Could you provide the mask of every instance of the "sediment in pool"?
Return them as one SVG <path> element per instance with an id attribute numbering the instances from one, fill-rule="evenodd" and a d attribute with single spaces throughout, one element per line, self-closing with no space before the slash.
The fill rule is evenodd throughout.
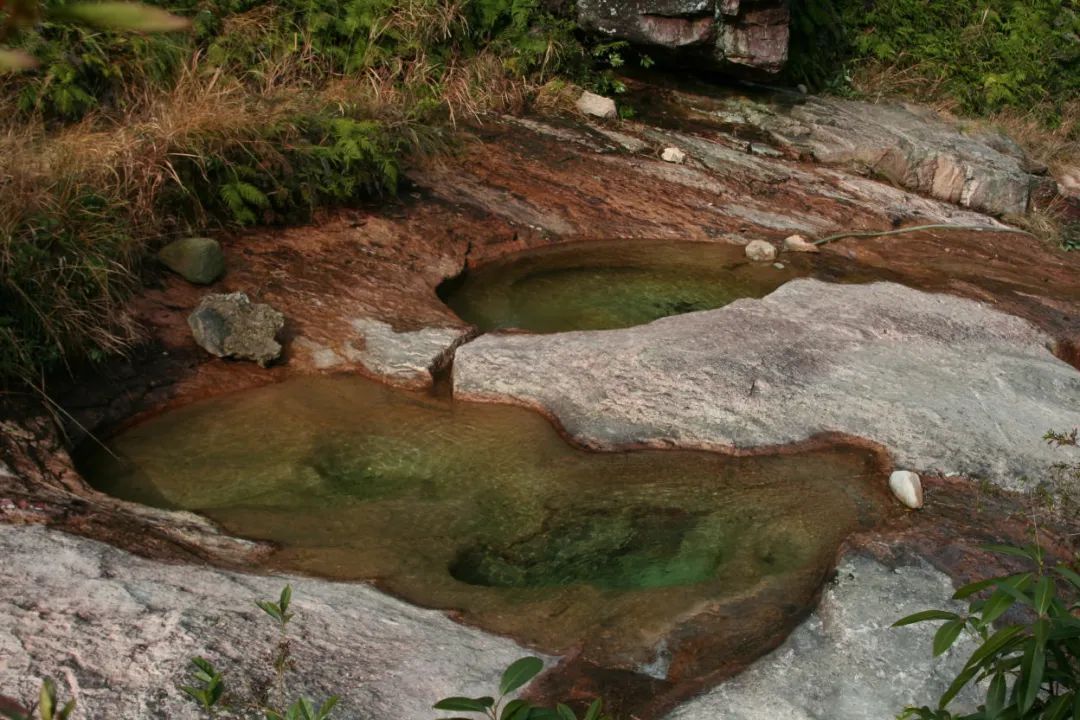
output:
<path id="1" fill-rule="evenodd" d="M 797 453 L 739 457 L 700 451 L 659 450 L 595 453 L 572 447 L 542 416 L 518 407 L 464 403 L 397 391 L 361 378 L 302 378 L 190 405 L 158 416 L 125 431 L 109 443 L 120 461 L 103 452 L 83 458 L 81 469 L 96 488 L 127 500 L 203 513 L 231 533 L 277 543 L 269 567 L 345 580 L 366 580 L 417 604 L 453 611 L 466 622 L 514 637 L 545 652 L 576 655 L 595 666 L 650 674 L 672 682 L 717 672 L 736 656 L 746 658 L 769 649 L 809 611 L 846 535 L 874 527 L 894 511 L 881 481 L 880 458 L 871 450 L 840 446 Z"/>

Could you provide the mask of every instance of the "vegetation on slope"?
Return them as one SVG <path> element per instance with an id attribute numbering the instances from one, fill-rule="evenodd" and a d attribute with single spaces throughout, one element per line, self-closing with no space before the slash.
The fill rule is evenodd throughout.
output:
<path id="1" fill-rule="evenodd" d="M 121 310 L 145 253 L 175 236 L 217 226 L 302 221 L 319 205 L 349 201 L 366 194 L 395 192 L 403 156 L 443 143 L 440 129 L 463 115 L 519 105 L 531 83 L 584 57 L 567 24 L 543 14 L 532 0 L 209 0 L 182 0 L 168 8 L 193 20 L 190 33 L 131 35 L 48 21 L 14 39 L 17 47 L 39 59 L 37 70 L 0 77 L 0 242 L 0 378 L 38 384 L 42 376 L 71 360 L 120 352 L 136 339 L 137 329 Z"/>
<path id="2" fill-rule="evenodd" d="M 1077 100 L 1080 96 L 1080 6 L 1073 0 L 979 0 L 970 3 L 951 0 L 794 0 L 790 77 L 813 88 L 854 89 L 867 94 L 900 94 L 911 98 L 943 104 L 962 114 L 984 115 L 1005 110 L 1035 112 L 1048 124 L 1076 123 Z"/>

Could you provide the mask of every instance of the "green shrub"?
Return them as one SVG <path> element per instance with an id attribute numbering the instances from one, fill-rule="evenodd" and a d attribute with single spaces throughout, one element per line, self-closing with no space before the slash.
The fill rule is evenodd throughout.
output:
<path id="1" fill-rule="evenodd" d="M 897 621 L 896 626 L 929 621 L 942 621 L 932 644 L 935 657 L 949 649 L 965 630 L 981 643 L 938 702 L 937 707 L 909 707 L 899 716 L 905 720 L 1071 720 L 1080 716 L 1080 605 L 1075 599 L 1080 591 L 1080 574 L 1065 564 L 1047 568 L 1042 550 L 1035 545 L 1022 549 L 1006 546 L 995 546 L 987 549 L 1031 561 L 1032 570 L 976 582 L 958 589 L 953 598 L 969 600 L 969 611 L 964 615 L 938 610 L 924 611 Z M 975 713 L 956 716 L 946 708 L 961 690 L 969 684 L 987 682 L 985 701 Z M 1006 612 L 1016 609 L 1021 620 L 1003 623 Z"/>
<path id="2" fill-rule="evenodd" d="M 1008 108 L 1024 109 L 1043 107 L 1046 122 L 1060 122 L 1062 112 L 1080 96 L 1080 14 L 1076 0 L 979 0 L 971 3 L 954 0 L 794 0 L 789 78 L 813 87 L 839 89 L 849 87 L 850 74 L 869 65 L 888 70 L 875 77 L 896 82 L 899 90 L 916 96 L 950 98 L 964 114 L 986 114 Z"/>

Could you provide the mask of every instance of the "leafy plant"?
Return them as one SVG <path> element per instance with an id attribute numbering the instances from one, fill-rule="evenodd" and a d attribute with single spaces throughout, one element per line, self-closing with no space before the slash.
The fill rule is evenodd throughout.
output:
<path id="1" fill-rule="evenodd" d="M 514 662 L 503 672 L 498 689 L 498 697 L 487 696 L 478 698 L 458 697 L 445 698 L 434 705 L 434 709 L 439 710 L 480 714 L 492 720 L 578 720 L 578 717 L 570 707 L 560 702 L 553 708 L 535 706 L 522 699 L 512 699 L 507 702 L 507 697 L 521 688 L 543 670 L 543 662 L 537 657 L 525 657 Z M 584 714 L 581 720 L 611 720 L 608 716 L 602 714 L 602 699 L 595 699 Z"/>
<path id="2" fill-rule="evenodd" d="M 240 704 L 252 710 L 259 710 L 266 720 L 327 720 L 339 701 L 338 696 L 331 696 L 319 706 L 306 697 L 301 697 L 285 708 L 283 703 L 285 674 L 291 665 L 291 658 L 288 631 L 289 624 L 295 614 L 291 611 L 292 591 L 291 585 L 286 585 L 282 590 L 277 601 L 267 600 L 255 600 L 256 606 L 273 619 L 279 630 L 279 636 L 271 662 L 274 674 L 271 683 L 273 697 L 259 699 L 253 698 Z M 193 684 L 180 687 L 207 713 L 209 718 L 215 718 L 218 710 L 225 708 L 225 685 L 222 675 L 205 659 L 198 657 L 191 659 Z"/>
<path id="3" fill-rule="evenodd" d="M 928 621 L 943 621 L 935 635 L 932 648 L 936 657 L 950 648 L 965 630 L 981 643 L 937 703 L 937 707 L 908 707 L 899 717 L 903 719 L 934 720 L 1075 720 L 1080 714 L 1080 604 L 1075 600 L 1080 590 L 1080 573 L 1063 563 L 1048 569 L 1042 549 L 1034 545 L 1026 547 L 990 546 L 988 550 L 1030 561 L 1035 567 L 1030 571 L 974 582 L 955 591 L 954 599 L 968 599 L 969 610 L 965 615 L 939 610 L 928 610 L 900 619 L 893 627 Z M 974 713 L 955 717 L 947 708 L 964 686 L 987 681 L 988 685 L 984 704 Z M 1025 619 L 1017 622 L 1001 623 L 1010 609 Z"/>
<path id="4" fill-rule="evenodd" d="M 76 706 L 75 700 L 71 700 L 61 705 L 57 695 L 57 689 L 54 681 L 50 678 L 45 678 L 42 683 L 37 703 L 28 709 L 4 697 L 0 697 L 0 716 L 9 720 L 68 720 L 74 711 Z"/>
<path id="5" fill-rule="evenodd" d="M 213 666 L 210 662 L 201 657 L 194 657 L 190 662 L 194 669 L 190 672 L 192 684 L 181 686 L 181 690 L 197 702 L 210 717 L 214 717 L 221 704 L 225 686 L 222 676 Z"/>
<path id="6" fill-rule="evenodd" d="M 266 713 L 266 720 L 326 720 L 340 699 L 335 696 L 324 702 L 321 706 L 317 707 L 307 698 L 298 699 L 284 714 L 271 710 Z"/>

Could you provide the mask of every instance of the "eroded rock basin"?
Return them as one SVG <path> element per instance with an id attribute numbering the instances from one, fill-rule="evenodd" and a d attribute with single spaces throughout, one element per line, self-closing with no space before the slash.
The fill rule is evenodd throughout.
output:
<path id="1" fill-rule="evenodd" d="M 271 567 L 339 579 L 371 581 L 417 604 L 456 611 L 467 621 L 554 654 L 578 653 L 592 666 L 622 669 L 669 680 L 706 675 L 769 650 L 809 611 L 846 535 L 874 527 L 895 511 L 885 496 L 877 454 L 850 446 L 743 458 L 696 451 L 641 450 L 595 454 L 570 446 L 542 416 L 517 407 L 456 402 L 395 390 L 355 377 L 307 377 L 191 405 L 158 416 L 121 434 L 111 443 L 117 458 L 101 453 L 82 462 L 87 478 L 102 491 L 144 504 L 202 512 L 233 534 L 275 542 L 280 548 L 269 560 Z"/>
<path id="2" fill-rule="evenodd" d="M 667 316 L 721 307 L 741 297 L 762 297 L 790 279 L 809 273 L 809 262 L 755 263 L 748 261 L 742 247 L 732 244 L 645 240 L 600 240 L 552 245 L 506 256 L 471 269 L 439 287 L 439 295 L 461 318 L 483 330 L 518 329 L 541 333 L 622 328 L 646 323 Z"/>

